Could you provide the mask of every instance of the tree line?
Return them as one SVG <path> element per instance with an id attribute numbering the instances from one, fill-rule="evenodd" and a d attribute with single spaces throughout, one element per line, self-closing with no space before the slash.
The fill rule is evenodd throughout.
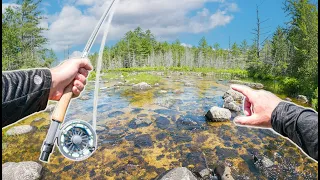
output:
<path id="1" fill-rule="evenodd" d="M 285 0 L 283 9 L 291 19 L 283 27 L 279 26 L 271 37 L 260 43 L 260 36 L 255 36 L 252 44 L 250 46 L 245 39 L 239 45 L 235 42 L 226 49 L 221 48 L 218 42 L 210 46 L 204 36 L 200 41 L 197 46 L 189 47 L 183 46 L 178 39 L 172 43 L 164 42 L 158 42 L 150 30 L 143 31 L 140 27 L 126 33 L 122 39 L 117 42 L 114 46 L 106 47 L 104 51 L 103 60 L 103 69 L 111 69 L 137 67 L 176 67 L 205 68 L 209 67 L 219 69 L 243 69 L 247 70 L 250 77 L 257 80 L 270 81 L 277 82 L 278 88 L 278 93 L 284 93 L 293 96 L 303 94 L 312 99 L 313 107 L 317 108 L 318 74 L 318 10 L 316 5 L 307 0 Z M 93 66 L 95 64 L 98 54 L 96 53 L 90 56 Z"/>
<path id="2" fill-rule="evenodd" d="M 205 68 L 246 70 L 251 78 L 266 81 L 277 82 L 279 92 L 294 96 L 298 94 L 303 94 L 313 101 L 314 107 L 317 107 L 318 73 L 318 10 L 316 5 L 307 0 L 284 0 L 284 5 L 283 9 L 287 14 L 290 20 L 285 24 L 278 27 L 271 37 L 262 42 L 259 36 L 255 36 L 252 44 L 250 46 L 245 39 L 240 43 L 229 43 L 229 47 L 225 49 L 220 47 L 219 43 L 209 44 L 205 37 L 199 40 L 198 45 L 192 47 L 184 46 L 177 40 L 171 43 L 157 41 L 155 35 L 149 30 L 144 30 L 139 27 L 126 33 L 115 45 L 105 47 L 103 57 L 103 69 L 131 68 L 132 67 L 158 67 Z M 2 70 L 11 70 L 38 67 L 50 67 L 57 58 L 52 50 L 45 48 L 48 40 L 43 34 L 47 29 L 40 27 L 41 20 L 44 18 L 38 8 L 42 0 L 19 0 L 16 7 L 8 7 L 2 14 Z M 97 58 L 98 54 L 94 53 L 90 57 L 94 66 Z M 257 24 L 261 23 L 257 17 Z"/>
<path id="3" fill-rule="evenodd" d="M 11 6 L 7 8 L 2 13 L 2 71 L 30 68 L 37 67 L 50 67 L 53 62 L 57 59 L 54 52 L 51 50 L 44 47 L 48 43 L 48 39 L 44 37 L 43 32 L 48 30 L 40 26 L 41 21 L 44 17 L 40 14 L 42 13 L 38 9 L 41 0 L 34 1 L 32 0 L 19 0 L 17 2 L 18 6 Z"/>

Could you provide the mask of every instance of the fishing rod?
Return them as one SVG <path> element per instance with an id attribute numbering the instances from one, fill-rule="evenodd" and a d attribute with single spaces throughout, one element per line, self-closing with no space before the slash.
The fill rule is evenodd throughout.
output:
<path id="1" fill-rule="evenodd" d="M 97 148 L 97 137 L 95 129 L 95 121 L 94 124 L 94 129 L 87 121 L 77 120 L 72 120 L 67 122 L 63 124 L 61 128 L 59 127 L 63 122 L 66 112 L 73 94 L 72 89 L 73 85 L 71 84 L 65 88 L 64 93 L 57 104 L 51 118 L 52 119 L 46 138 L 43 143 L 39 160 L 43 162 L 48 163 L 50 156 L 53 151 L 55 143 L 56 142 L 58 146 L 60 153 L 65 157 L 71 160 L 76 161 L 80 161 L 84 160 L 88 158 L 94 153 Z M 112 7 L 117 0 L 113 0 L 109 7 L 103 14 L 91 35 L 84 49 L 81 57 L 86 58 L 101 28 L 103 23 L 108 15 Z M 108 22 L 111 22 L 110 15 Z"/>

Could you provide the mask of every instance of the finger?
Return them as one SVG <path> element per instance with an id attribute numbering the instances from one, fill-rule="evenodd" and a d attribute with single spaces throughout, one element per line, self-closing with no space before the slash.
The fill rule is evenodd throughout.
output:
<path id="1" fill-rule="evenodd" d="M 76 80 L 74 81 L 74 85 L 78 90 L 82 91 L 84 88 L 84 84 L 78 80 Z"/>
<path id="2" fill-rule="evenodd" d="M 80 59 L 79 69 L 80 68 L 84 68 L 89 71 L 93 69 L 93 67 L 90 63 L 90 62 L 88 58 L 84 58 Z"/>
<path id="3" fill-rule="evenodd" d="M 250 99 L 254 92 L 254 90 L 247 86 L 243 85 L 236 84 L 232 84 L 230 87 L 234 90 L 239 92 L 241 93 Z"/>
<path id="4" fill-rule="evenodd" d="M 249 125 L 256 126 L 260 124 L 258 124 L 259 122 L 259 118 L 254 114 L 255 115 L 247 116 L 239 116 L 234 119 L 234 121 L 236 124 L 245 125 Z"/>
<path id="5" fill-rule="evenodd" d="M 75 80 L 78 80 L 84 84 L 85 84 L 86 80 L 86 77 L 83 75 L 79 73 L 78 73 L 75 78 Z"/>
<path id="6" fill-rule="evenodd" d="M 78 97 L 80 94 L 80 90 L 76 87 L 74 86 L 72 87 L 73 97 Z"/>
<path id="7" fill-rule="evenodd" d="M 244 114 L 247 116 L 251 116 L 252 114 L 251 107 L 252 105 L 247 97 L 245 97 L 244 104 Z"/>
<path id="8" fill-rule="evenodd" d="M 79 71 L 79 73 L 86 77 L 87 77 L 89 72 L 87 72 L 89 71 L 84 68 L 80 68 Z"/>

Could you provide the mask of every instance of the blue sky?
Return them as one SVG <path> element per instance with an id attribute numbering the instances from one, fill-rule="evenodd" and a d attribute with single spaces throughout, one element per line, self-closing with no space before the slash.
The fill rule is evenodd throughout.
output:
<path id="1" fill-rule="evenodd" d="M 149 29 L 156 34 L 158 40 L 162 41 L 166 40 L 171 42 L 178 38 L 182 43 L 189 45 L 197 45 L 200 39 L 204 36 L 211 46 L 216 42 L 223 48 L 228 48 L 229 38 L 230 36 L 231 43 L 235 42 L 239 43 L 245 39 L 250 45 L 253 37 L 252 30 L 256 25 L 256 5 L 259 5 L 260 16 L 261 20 L 269 19 L 262 26 L 265 32 L 273 33 L 278 25 L 284 26 L 288 19 L 283 9 L 283 0 L 249 0 L 245 1 L 241 0 L 181 0 L 177 1 L 167 0 L 121 0 L 116 10 L 108 38 L 107 43 L 109 45 L 116 43 L 127 31 L 139 26 L 145 29 Z M 74 56 L 78 56 L 83 49 L 94 27 L 104 10 L 111 1 L 91 0 L 51 0 L 43 2 L 40 8 L 48 19 L 40 24 L 50 30 L 44 34 L 50 41 L 48 47 L 54 49 L 60 61 L 64 58 L 64 51 L 69 44 L 69 48 L 70 55 Z M 91 52 L 98 51 L 102 35 L 102 31 L 97 39 L 97 43 L 92 48 Z M 15 1 L 6 0 L 2 2 L 4 8 Z"/>

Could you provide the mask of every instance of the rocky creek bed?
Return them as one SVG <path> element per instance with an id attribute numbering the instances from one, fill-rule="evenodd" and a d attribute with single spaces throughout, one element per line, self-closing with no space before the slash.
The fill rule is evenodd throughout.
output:
<path id="1" fill-rule="evenodd" d="M 210 77 L 188 76 L 173 76 L 163 79 L 158 85 L 145 88 L 123 84 L 118 87 L 120 79 L 102 83 L 99 97 L 97 131 L 98 139 L 98 149 L 89 159 L 79 162 L 74 162 L 64 158 L 56 147 L 48 165 L 38 161 L 41 147 L 49 126 L 52 105 L 46 111 L 31 116 L 16 124 L 2 130 L 2 167 L 14 167 L 10 176 L 24 177 L 46 179 L 160 179 L 168 171 L 178 167 L 186 167 L 169 172 L 172 174 L 179 173 L 204 179 L 210 179 L 209 175 L 213 170 L 227 172 L 235 179 L 318 179 L 318 164 L 311 160 L 289 141 L 266 129 L 258 129 L 235 126 L 232 120 L 239 112 L 231 111 L 231 119 L 223 122 L 207 122 L 205 115 L 213 106 L 222 107 L 226 106 L 222 95 L 229 89 L 229 81 L 223 80 L 215 80 Z M 84 98 L 79 98 L 72 101 L 65 120 L 81 119 L 91 123 L 93 104 L 93 83 L 89 85 L 83 94 Z M 33 169 L 27 171 L 17 162 L 32 161 L 39 163 L 32 165 Z M 10 129 L 22 125 L 30 125 L 18 128 Z M 28 177 L 28 173 L 34 175 Z M 219 168 L 222 164 L 225 167 Z"/>

